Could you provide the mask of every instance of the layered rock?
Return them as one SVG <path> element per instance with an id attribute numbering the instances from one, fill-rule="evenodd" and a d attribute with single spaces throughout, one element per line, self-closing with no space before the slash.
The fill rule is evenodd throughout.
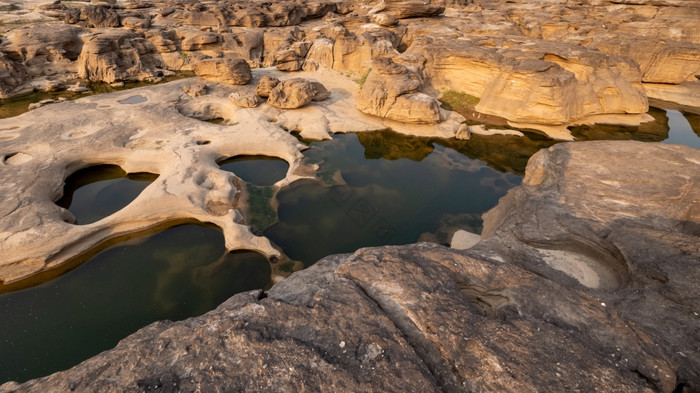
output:
<path id="1" fill-rule="evenodd" d="M 677 366 L 678 383 L 689 383 L 690 391 L 700 388 L 700 357 L 687 340 L 697 341 L 698 318 L 695 306 L 700 298 L 696 284 L 700 278 L 700 186 L 700 165 L 696 149 L 682 146 L 629 142 L 600 142 L 558 145 L 538 153 L 529 161 L 523 184 L 501 199 L 497 207 L 484 215 L 483 241 L 476 249 L 497 250 L 500 258 L 557 281 L 590 288 L 593 293 L 651 338 Z"/>
<path id="2" fill-rule="evenodd" d="M 439 90 L 455 90 L 480 98 L 475 109 L 481 113 L 503 117 L 514 123 L 530 123 L 548 125 L 563 125 L 583 121 L 590 116 L 616 114 L 643 114 L 649 109 L 638 66 L 631 60 L 569 45 L 516 37 L 493 38 L 465 37 L 459 39 L 420 37 L 413 42 L 407 53 L 425 58 L 425 74 L 432 87 Z M 510 49 L 513 44 L 518 44 L 518 49 Z"/>
<path id="3" fill-rule="evenodd" d="M 226 57 L 224 58 L 215 58 L 203 60 L 195 64 L 194 69 L 195 73 L 199 76 L 206 79 L 216 81 L 237 85 L 244 85 L 251 81 L 252 76 L 250 67 L 246 61 L 242 59 L 233 57 Z"/>
<path id="4" fill-rule="evenodd" d="M 85 38 L 85 43 L 78 59 L 78 74 L 81 78 L 110 83 L 121 81 L 153 80 L 163 76 L 163 70 L 167 66 L 153 55 L 156 53 L 156 47 L 141 34 L 127 30 L 119 29 L 106 29 Z"/>
<path id="5" fill-rule="evenodd" d="M 331 95 L 321 83 L 301 78 L 292 78 L 278 83 L 270 90 L 267 102 L 273 106 L 282 109 L 294 109 L 299 108 L 313 101 L 320 101 L 326 99 Z"/>
<path id="6" fill-rule="evenodd" d="M 357 98 L 356 105 L 359 110 L 365 113 L 394 120 L 411 123 L 438 123 L 441 119 L 438 100 L 419 91 L 422 83 L 417 73 L 400 64 L 394 63 L 390 58 L 374 59 Z"/>
<path id="7" fill-rule="evenodd" d="M 363 249 L 351 255 L 331 256 L 269 289 L 236 295 L 212 312 L 182 322 L 156 322 L 120 342 L 118 346 L 71 369 L 22 384 L 7 383 L 0 388 L 1 392 L 40 392 L 48 389 L 77 391 L 180 390 L 436 391 L 449 392 L 477 391 L 512 392 L 547 390 L 560 391 L 616 390 L 621 392 L 694 391 L 700 386 L 696 355 L 692 349 L 697 341 L 697 319 L 692 310 L 698 299 L 699 258 L 697 200 L 698 164 L 694 150 L 677 146 L 628 142 L 562 144 L 536 155 L 530 163 L 524 185 L 511 192 L 486 218 L 485 240 L 468 250 L 458 251 L 430 243 Z M 570 266 L 586 267 L 589 260 L 603 265 L 611 261 L 610 246 L 616 246 L 623 280 L 596 288 L 584 285 L 562 272 L 562 266 L 541 262 L 558 253 L 586 252 Z M 524 243 L 549 248 L 549 254 L 522 253 Z M 663 167 L 671 163 L 676 170 L 670 177 Z M 574 249 L 567 242 L 570 238 L 582 239 Z M 579 183 L 593 176 L 603 181 Z M 645 181 L 651 176 L 664 184 Z M 582 193 L 580 183 L 589 187 Z"/>

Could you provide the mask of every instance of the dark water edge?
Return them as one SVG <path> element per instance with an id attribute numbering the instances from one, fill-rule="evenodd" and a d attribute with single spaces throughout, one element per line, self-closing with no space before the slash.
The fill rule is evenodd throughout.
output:
<path id="1" fill-rule="evenodd" d="M 309 266 L 326 255 L 353 251 L 361 247 L 431 241 L 446 244 L 455 228 L 481 231 L 481 214 L 491 208 L 511 188 L 520 184 L 529 156 L 558 142 L 528 131 L 524 137 L 472 135 L 470 141 L 409 137 L 388 131 L 335 135 L 332 141 L 310 143 L 305 155 L 306 162 L 319 164 L 318 181 L 300 181 L 278 192 L 272 185 L 286 175 L 287 162 L 261 157 L 237 157 L 219 164 L 246 181 L 246 192 L 256 201 L 247 220 L 258 233 L 265 234 L 289 256 Z M 38 286 L 0 296 L 0 381 L 29 379 L 70 367 L 114 345 L 122 338 L 155 320 L 176 320 L 202 314 L 238 292 L 270 286 L 270 263 L 257 253 L 225 253 L 221 234 L 217 229 L 186 225 L 113 246 L 66 274 Z M 120 168 L 95 168 L 68 178 L 65 197 L 58 203 L 70 208 L 80 225 L 113 214 L 134 199 L 156 175 L 126 175 Z M 576 140 L 636 140 L 697 145 L 699 118 L 679 112 L 651 109 L 655 121 L 637 127 L 585 126 L 571 128 Z M 89 210 L 85 217 L 78 209 Z"/>
<path id="2" fill-rule="evenodd" d="M 68 209 L 76 219 L 76 224 L 89 224 L 100 220 L 120 210 L 131 202 L 152 182 L 157 179 L 158 175 L 147 173 L 140 173 L 128 174 L 117 165 L 98 165 L 82 169 L 72 174 L 66 179 L 63 196 L 55 203 L 59 206 Z"/>
<path id="3" fill-rule="evenodd" d="M 0 119 L 17 116 L 29 111 L 28 106 L 33 103 L 37 103 L 43 100 L 50 99 L 57 100 L 61 99 L 72 100 L 92 95 L 115 92 L 140 87 L 164 83 L 193 76 L 193 72 L 185 71 L 187 72 L 180 72 L 175 75 L 164 77 L 159 82 L 128 82 L 121 86 L 111 86 L 110 84 L 101 82 L 86 82 L 87 92 L 81 93 L 72 92 L 65 90 L 49 92 L 43 91 L 39 91 L 16 97 L 4 99 L 0 99 Z"/>
<path id="4" fill-rule="evenodd" d="M 114 347 L 118 341 L 146 325 L 159 320 L 178 320 L 200 315 L 214 308 L 234 294 L 253 289 L 269 287 L 270 283 L 270 267 L 266 258 L 254 252 L 226 253 L 223 236 L 217 229 L 193 225 L 185 225 L 168 229 L 157 234 L 111 247 L 70 272 L 42 285 L 24 290 L 0 295 L 0 384 L 10 380 L 23 381 L 68 368 L 104 350 Z"/>

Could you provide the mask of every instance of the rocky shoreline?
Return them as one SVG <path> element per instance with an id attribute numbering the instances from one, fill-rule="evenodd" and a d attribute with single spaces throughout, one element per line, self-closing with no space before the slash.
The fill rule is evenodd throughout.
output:
<path id="1" fill-rule="evenodd" d="M 697 350 L 699 319 L 697 312 L 700 265 L 698 201 L 700 197 L 697 150 L 685 147 L 633 142 L 586 142 L 557 145 L 536 154 L 528 165 L 525 183 L 511 191 L 486 217 L 483 241 L 464 252 L 429 243 L 362 249 L 351 255 L 331 256 L 266 290 L 238 294 L 210 313 L 184 321 L 155 323 L 124 339 L 119 345 L 69 370 L 22 384 L 8 383 L 0 387 L 1 392 L 88 391 L 273 391 L 539 391 L 545 386 L 552 391 L 630 391 L 692 392 L 700 388 L 700 358 Z M 580 166 L 580 160 L 614 156 L 615 165 Z M 580 274 L 586 264 L 599 281 L 597 286 Z M 601 194 L 616 201 L 616 210 L 600 199 Z M 606 271 L 614 271 L 617 281 L 606 280 Z M 661 169 L 670 166 L 677 168 L 671 176 Z M 577 192 L 585 182 L 587 192 Z M 579 270 L 569 268 L 582 261 Z M 505 209 L 517 214 L 503 216 Z"/>
<path id="2" fill-rule="evenodd" d="M 28 2 L 0 1 L 0 99 L 16 97 L 35 91 L 85 93 L 91 81 L 119 86 L 136 81 L 156 82 L 185 70 L 197 77 L 62 102 L 35 103 L 28 112 L 0 122 L 0 293 L 25 287 L 77 264 L 112 243 L 189 221 L 221 227 L 228 250 L 255 250 L 271 259 L 274 287 L 240 294 L 205 315 L 177 322 L 159 321 L 122 340 L 119 345 L 70 369 L 21 384 L 11 381 L 0 386 L 0 392 L 93 391 L 260 391 L 279 392 L 302 391 L 563 391 L 700 392 L 700 157 L 696 148 L 655 143 L 606 141 L 559 143 L 531 157 L 523 181 L 485 215 L 482 237 L 461 233 L 450 248 L 430 243 L 360 249 L 352 254 L 332 255 L 293 275 L 274 267 L 288 261 L 281 249 L 249 229 L 244 181 L 218 167 L 221 160 L 242 155 L 261 155 L 285 160 L 290 167 L 274 191 L 315 175 L 319 166 L 304 163 L 302 139 L 325 140 L 335 133 L 392 130 L 405 135 L 468 141 L 473 134 L 521 135 L 535 131 L 555 140 L 573 140 L 570 126 L 608 124 L 636 127 L 656 121 L 649 113 L 649 102 L 700 116 L 700 3 L 694 0 L 561 0 L 333 1 L 131 0 Z M 93 224 L 78 225 L 70 211 L 56 205 L 67 177 L 79 169 L 102 164 L 116 165 L 128 173 L 147 173 L 159 176 L 127 207 Z"/>

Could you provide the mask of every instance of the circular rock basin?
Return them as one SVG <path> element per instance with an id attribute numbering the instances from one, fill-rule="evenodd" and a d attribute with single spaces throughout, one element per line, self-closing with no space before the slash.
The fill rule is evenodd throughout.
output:
<path id="1" fill-rule="evenodd" d="M 270 186 L 285 178 L 289 167 L 287 162 L 278 158 L 263 156 L 236 156 L 219 162 L 221 169 L 231 172 L 246 182 L 260 186 Z"/>
<path id="2" fill-rule="evenodd" d="M 0 295 L 0 385 L 8 380 L 23 381 L 68 368 L 102 351 L 113 347 L 120 340 L 142 327 L 157 320 L 179 320 L 205 313 L 236 293 L 269 286 L 271 274 L 269 263 L 265 257 L 255 252 L 226 253 L 222 234 L 218 229 L 193 225 L 185 225 L 172 228 L 145 238 L 136 239 L 107 249 L 71 271 L 47 283 L 20 291 Z"/>
<path id="3" fill-rule="evenodd" d="M 99 165 L 82 169 L 69 176 L 65 182 L 63 197 L 55 203 L 60 206 L 69 210 L 74 216 L 78 224 L 89 224 L 106 217 L 120 210 L 136 198 L 158 175 L 147 173 L 128 174 L 119 167 L 114 165 Z"/>

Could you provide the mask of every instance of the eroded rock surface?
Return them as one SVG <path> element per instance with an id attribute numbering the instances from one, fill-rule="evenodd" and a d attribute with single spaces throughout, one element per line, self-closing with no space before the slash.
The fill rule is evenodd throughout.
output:
<path id="1" fill-rule="evenodd" d="M 696 97 L 700 95 L 700 32 L 696 26 L 700 11 L 697 1 L 584 1 L 580 0 L 444 1 L 332 1 L 238 2 L 231 0 L 213 2 L 159 1 L 85 4 L 74 2 L 37 6 L 36 1 L 13 5 L 0 19 L 7 26 L 28 25 L 9 30 L 0 43 L 0 97 L 10 97 L 28 92 L 28 87 L 44 90 L 72 84 L 77 77 L 110 83 L 137 80 L 154 80 L 174 72 L 197 69 L 232 56 L 245 60 L 252 67 L 274 67 L 289 72 L 327 68 L 349 73 L 358 80 L 373 59 L 388 58 L 413 67 L 426 83 L 420 93 L 400 95 L 397 118 L 412 120 L 412 113 L 430 108 L 435 119 L 434 100 L 447 90 L 457 90 L 479 99 L 476 111 L 508 120 L 514 127 L 538 129 L 557 139 L 572 139 L 566 128 L 573 125 L 600 123 L 635 125 L 648 121 L 646 96 L 683 105 L 688 112 L 700 112 Z M 26 38 L 18 39 L 15 30 L 47 30 L 47 20 L 64 21 L 49 24 L 58 32 L 56 39 L 49 39 L 51 57 L 41 53 L 30 62 L 20 48 L 33 46 Z"/>
<path id="2" fill-rule="evenodd" d="M 343 391 L 494 391 L 592 391 L 649 392 L 696 391 L 700 385 L 697 366 L 698 318 L 693 309 L 699 298 L 697 283 L 700 266 L 697 202 L 699 162 L 693 148 L 630 142 L 583 143 L 558 145 L 533 157 L 523 186 L 515 189 L 486 218 L 485 239 L 470 250 L 460 251 L 429 243 L 362 249 L 351 255 L 331 256 L 277 284 L 268 292 L 257 291 L 236 295 L 212 312 L 186 321 L 154 323 L 120 342 L 118 346 L 71 369 L 22 384 L 8 383 L 0 387 L 1 392 L 41 392 L 51 389 L 77 391 L 186 390 Z M 610 262 L 602 249 L 611 245 L 619 248 L 618 263 L 626 278 L 612 286 L 585 286 L 544 262 L 534 253 L 524 253 L 519 238 L 569 257 L 575 252 L 600 265 Z M 573 233 L 596 253 L 566 246 L 566 233 Z M 583 193 L 576 180 L 597 175 L 601 180 Z M 673 165 L 676 174 L 664 179 L 663 165 Z M 595 158 L 602 153 L 612 158 L 607 162 Z M 512 217 L 498 213 L 518 208 Z M 587 167 L 578 164 L 579 160 L 598 163 Z M 646 181 L 653 175 L 664 186 Z M 654 208 L 654 215 L 636 214 Z M 633 197 L 635 205 L 620 203 Z"/>

